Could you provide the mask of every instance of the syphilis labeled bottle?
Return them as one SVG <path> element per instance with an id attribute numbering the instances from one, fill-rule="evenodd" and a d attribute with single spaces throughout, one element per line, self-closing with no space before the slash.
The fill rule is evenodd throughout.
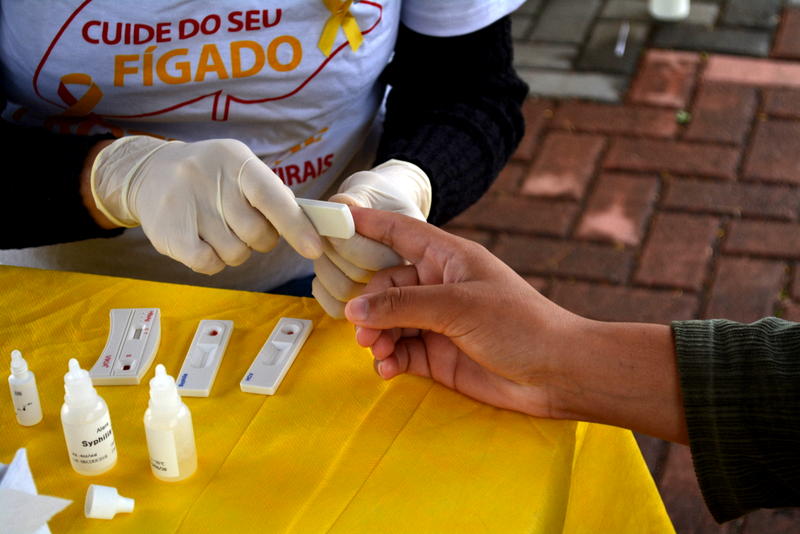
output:
<path id="1" fill-rule="evenodd" d="M 81 475 L 98 475 L 110 470 L 117 462 L 117 452 L 107 403 L 97 394 L 87 370 L 81 369 L 76 359 L 69 359 L 69 372 L 64 376 L 65 401 L 61 409 L 61 419 L 69 457 L 73 469 Z"/>
<path id="2" fill-rule="evenodd" d="M 34 373 L 28 369 L 28 364 L 17 349 L 11 352 L 11 373 L 8 378 L 9 385 L 17 420 L 20 425 L 31 426 L 39 423 L 42 419 L 42 411 Z"/>
<path id="3" fill-rule="evenodd" d="M 156 478 L 166 481 L 180 481 L 192 475 L 197 467 L 197 457 L 191 415 L 190 411 L 179 395 L 174 379 L 167 374 L 164 366 L 160 363 L 156 368 L 155 375 L 150 381 L 150 395 L 149 406 L 144 415 L 144 423 L 152 473 Z"/>

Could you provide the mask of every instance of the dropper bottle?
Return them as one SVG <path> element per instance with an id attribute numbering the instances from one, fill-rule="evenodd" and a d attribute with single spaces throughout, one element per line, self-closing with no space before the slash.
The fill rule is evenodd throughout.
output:
<path id="1" fill-rule="evenodd" d="M 61 419 L 69 456 L 73 469 L 83 475 L 99 475 L 111 469 L 117 462 L 117 452 L 107 404 L 97 393 L 91 381 L 88 371 L 81 369 L 76 359 L 69 359 L 69 372 L 64 375 L 65 401 L 61 409 Z"/>
<path id="2" fill-rule="evenodd" d="M 166 481 L 180 481 L 192 475 L 197 467 L 197 457 L 191 415 L 190 411 L 179 395 L 174 379 L 166 373 L 164 365 L 160 364 L 156 366 L 155 375 L 150 381 L 150 395 L 149 406 L 144 415 L 144 423 L 152 472 L 156 478 Z"/>
<path id="3" fill-rule="evenodd" d="M 23 358 L 19 350 L 13 350 L 11 354 L 11 373 L 8 378 L 9 385 L 18 424 L 25 426 L 32 426 L 42 421 L 42 411 L 34 373 L 28 369 L 27 363 Z"/>

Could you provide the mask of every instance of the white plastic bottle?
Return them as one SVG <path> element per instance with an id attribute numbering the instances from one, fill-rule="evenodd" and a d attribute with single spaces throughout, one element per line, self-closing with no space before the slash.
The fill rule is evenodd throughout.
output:
<path id="1" fill-rule="evenodd" d="M 117 451 L 107 403 L 97 394 L 87 370 L 81 369 L 76 359 L 69 359 L 69 372 L 65 374 L 65 401 L 61 409 L 61 419 L 69 456 L 73 469 L 83 475 L 99 475 L 111 469 L 117 462 Z"/>
<path id="2" fill-rule="evenodd" d="M 690 13 L 690 0 L 649 0 L 649 10 L 651 15 L 658 20 L 669 21 L 675 21 L 682 20 L 688 17 Z"/>
<path id="3" fill-rule="evenodd" d="M 160 364 L 156 368 L 155 375 L 150 381 L 150 395 L 149 406 L 144 415 L 144 422 L 152 472 L 156 478 L 166 481 L 180 481 L 192 475 L 197 467 L 197 458 L 191 414 L 179 395 L 173 378 L 166 374 L 164 365 Z"/>
<path id="4" fill-rule="evenodd" d="M 8 378 L 12 399 L 18 423 L 24 426 L 32 426 L 42 421 L 42 411 L 34 374 L 29 368 L 18 349 L 11 352 L 11 373 Z"/>

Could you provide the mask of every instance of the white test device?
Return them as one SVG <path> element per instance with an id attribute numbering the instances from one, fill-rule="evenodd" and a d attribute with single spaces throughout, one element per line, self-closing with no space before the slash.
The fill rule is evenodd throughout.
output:
<path id="1" fill-rule="evenodd" d="M 110 329 L 108 339 L 101 355 L 89 371 L 93 385 L 137 385 L 152 363 L 160 342 L 160 310 L 156 308 L 135 308 L 131 309 L 110 309 Z"/>
<path id="2" fill-rule="evenodd" d="M 232 320 L 211 320 L 207 319 L 200 321 L 188 351 L 176 380 L 177 390 L 181 396 L 208 397 L 232 333 L 234 325 Z"/>
<path id="3" fill-rule="evenodd" d="M 268 395 L 274 394 L 312 330 L 313 324 L 311 320 L 282 317 L 278 322 L 240 383 L 241 391 Z"/>
<path id="4" fill-rule="evenodd" d="M 351 213 L 347 205 L 340 203 L 300 198 L 295 199 L 298 204 L 303 210 L 305 214 L 311 221 L 317 231 L 320 235 L 344 239 L 348 239 L 355 235 L 355 228 Z"/>

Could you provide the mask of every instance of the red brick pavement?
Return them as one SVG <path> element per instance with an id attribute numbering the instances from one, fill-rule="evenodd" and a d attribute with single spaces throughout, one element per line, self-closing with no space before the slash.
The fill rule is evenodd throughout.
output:
<path id="1" fill-rule="evenodd" d="M 771 60 L 651 50 L 644 57 L 625 104 L 617 105 L 575 101 L 529 100 L 526 105 L 527 135 L 500 179 L 480 202 L 449 225 L 447 229 L 484 244 L 546 295 L 571 310 L 598 319 L 668 323 L 677 319 L 724 317 L 749 322 L 770 314 L 800 320 L 800 61 L 800 9 L 784 18 Z M 761 511 L 718 527 L 704 507 L 687 448 L 640 436 L 641 447 L 679 533 L 800 532 L 800 512 L 791 510 Z"/>

